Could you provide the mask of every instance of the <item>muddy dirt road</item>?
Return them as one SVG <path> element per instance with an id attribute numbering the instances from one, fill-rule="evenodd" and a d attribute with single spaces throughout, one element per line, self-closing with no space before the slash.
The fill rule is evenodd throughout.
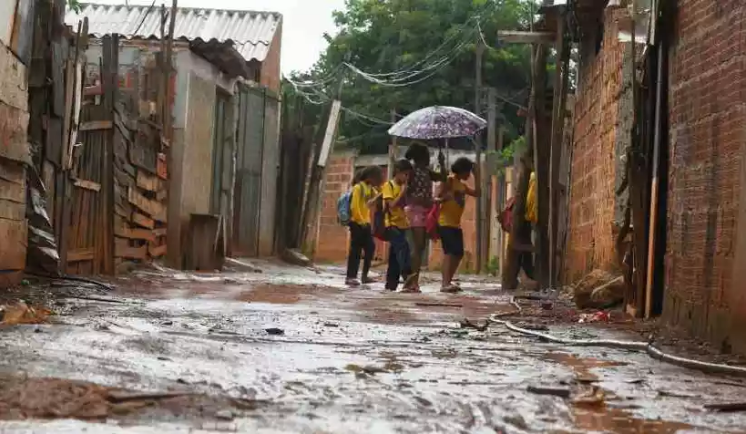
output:
<path id="1" fill-rule="evenodd" d="M 420 295 L 388 294 L 377 284 L 368 289 L 345 290 L 339 270 L 326 269 L 321 272 L 259 263 L 264 273 L 237 273 L 208 276 L 145 274 L 118 282 L 118 290 L 90 300 L 70 298 L 57 300 L 51 323 L 1 327 L 0 432 L 47 433 L 190 433 L 225 432 L 272 433 L 476 433 L 612 432 L 621 433 L 746 432 L 746 413 L 715 413 L 704 410 L 703 404 L 737 400 L 745 395 L 746 383 L 738 379 L 706 375 L 653 361 L 644 354 L 596 348 L 565 348 L 514 334 L 496 325 L 484 332 L 458 327 L 462 318 L 480 319 L 489 314 L 509 310 L 508 295 L 482 281 L 463 281 L 464 295 L 439 295 L 434 282 Z M 624 335 L 585 325 L 549 325 L 552 333 L 562 336 L 626 339 Z"/>

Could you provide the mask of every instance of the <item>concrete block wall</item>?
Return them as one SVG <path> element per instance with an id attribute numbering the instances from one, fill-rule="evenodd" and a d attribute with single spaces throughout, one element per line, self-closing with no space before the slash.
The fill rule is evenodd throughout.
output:
<path id="1" fill-rule="evenodd" d="M 6 45 L 0 41 L 0 220 L 0 288 L 6 288 L 18 284 L 21 280 L 26 261 L 27 239 L 26 198 L 26 164 L 30 163 L 30 152 L 27 136 L 27 132 L 29 116 L 28 111 L 27 76 L 26 67 Z"/>
<path id="2" fill-rule="evenodd" d="M 607 269 L 613 267 L 615 262 L 614 247 L 615 220 L 617 215 L 617 199 L 615 195 L 620 162 L 617 157 L 619 144 L 629 137 L 629 130 L 624 128 L 622 104 L 630 93 L 625 83 L 623 67 L 626 45 L 618 41 L 619 21 L 627 14 L 625 9 L 606 8 L 601 46 L 597 53 L 593 38 L 587 38 L 591 42 L 582 48 L 579 82 L 574 111 L 569 210 L 569 224 L 563 277 L 566 283 L 574 282 L 596 268 Z"/>
<path id="3" fill-rule="evenodd" d="M 746 3 L 741 0 L 679 0 L 676 20 L 676 31 L 669 54 L 669 100 L 670 150 L 664 318 L 670 324 L 716 344 L 724 351 L 746 352 L 746 271 L 746 220 L 746 89 Z"/>

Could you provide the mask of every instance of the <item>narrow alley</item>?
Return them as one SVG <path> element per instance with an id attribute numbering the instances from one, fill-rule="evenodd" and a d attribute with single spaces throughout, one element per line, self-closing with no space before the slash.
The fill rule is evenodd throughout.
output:
<path id="1" fill-rule="evenodd" d="M 135 272 L 131 277 L 115 280 L 115 291 L 92 291 L 93 286 L 57 282 L 48 323 L 3 327 L 0 393 L 1 432 L 64 433 L 298 432 L 444 433 L 603 432 L 627 433 L 740 432 L 746 424 L 745 413 L 719 413 L 704 409 L 704 405 L 729 402 L 743 393 L 746 382 L 733 378 L 708 375 L 658 362 L 643 354 L 614 349 L 565 347 L 510 332 L 496 323 L 483 332 L 460 324 L 466 318 L 479 325 L 489 314 L 512 311 L 509 295 L 484 279 L 473 277 L 461 281 L 466 293 L 454 296 L 437 293 L 435 279 L 426 279 L 423 295 L 385 294 L 376 284 L 367 289 L 344 289 L 339 268 L 316 270 L 253 260 L 263 272 L 232 271 L 219 274 L 191 274 L 161 269 Z M 590 324 L 577 324 L 544 314 L 539 302 L 522 301 L 524 314 L 510 319 L 517 324 L 567 337 L 632 340 L 640 336 Z M 555 299 L 558 313 L 563 301 Z"/>

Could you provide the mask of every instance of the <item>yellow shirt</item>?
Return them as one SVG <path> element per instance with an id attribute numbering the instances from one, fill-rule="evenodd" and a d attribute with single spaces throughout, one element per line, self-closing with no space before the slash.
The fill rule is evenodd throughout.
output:
<path id="1" fill-rule="evenodd" d="M 367 202 L 372 199 L 375 193 L 373 188 L 364 182 L 360 182 L 353 187 L 350 200 L 351 217 L 351 221 L 360 225 L 371 225 L 371 212 L 367 205 Z"/>
<path id="2" fill-rule="evenodd" d="M 466 192 L 466 186 L 459 180 L 455 176 L 451 175 L 448 179 L 449 186 L 446 192 L 449 193 L 453 196 L 451 199 L 444 201 L 441 205 L 439 220 L 439 226 L 459 228 L 461 223 L 461 219 L 465 208 Z"/>
<path id="3" fill-rule="evenodd" d="M 535 223 L 537 222 L 538 212 L 537 189 L 536 184 L 536 179 L 535 172 L 532 172 L 530 176 L 529 185 L 526 201 L 526 209 L 525 218 L 528 222 Z"/>
<path id="4" fill-rule="evenodd" d="M 401 229 L 408 229 L 409 225 L 404 208 L 400 205 L 394 207 L 390 207 L 386 213 L 385 218 L 387 227 L 395 227 Z M 393 180 L 384 184 L 382 191 L 382 194 L 384 201 L 391 201 L 395 200 L 400 196 L 402 187 Z"/>

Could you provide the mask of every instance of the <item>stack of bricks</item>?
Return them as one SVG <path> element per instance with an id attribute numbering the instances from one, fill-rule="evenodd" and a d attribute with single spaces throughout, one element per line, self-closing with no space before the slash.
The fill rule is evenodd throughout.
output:
<path id="1" fill-rule="evenodd" d="M 746 239 L 746 192 L 744 188 L 746 139 L 746 4 L 741 0 L 683 0 L 679 2 L 676 20 L 677 28 L 669 52 L 669 99 L 670 151 L 664 316 L 670 325 L 679 327 L 698 337 L 709 340 L 724 350 L 746 351 L 746 270 Z"/>
<path id="2" fill-rule="evenodd" d="M 616 203 L 615 186 L 619 166 L 618 145 L 624 136 L 629 137 L 629 130 L 625 128 L 621 120 L 624 115 L 621 100 L 631 95 L 629 89 L 624 86 L 624 62 L 626 45 L 618 40 L 619 23 L 627 13 L 625 9 L 607 8 L 604 15 L 604 31 L 601 48 L 597 53 L 592 38 L 587 38 L 583 49 L 577 98 L 575 104 L 573 124 L 574 130 L 569 208 L 569 223 L 564 278 L 568 284 L 576 281 L 594 269 L 608 269 L 614 267 L 614 232 Z"/>

